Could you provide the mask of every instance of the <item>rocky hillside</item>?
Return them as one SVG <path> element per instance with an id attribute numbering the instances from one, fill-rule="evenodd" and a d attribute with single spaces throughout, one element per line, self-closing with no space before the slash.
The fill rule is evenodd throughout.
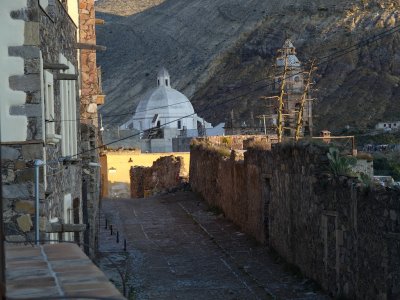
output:
<path id="1" fill-rule="evenodd" d="M 164 66 L 170 70 L 173 85 L 191 98 L 192 102 L 201 115 L 216 123 L 225 120 L 229 112 L 234 109 L 236 117 L 246 121 L 265 110 L 264 104 L 258 97 L 270 92 L 270 79 L 274 72 L 272 67 L 274 55 L 286 37 L 291 38 L 298 50 L 298 57 L 304 62 L 315 58 L 319 64 L 315 95 L 318 99 L 315 104 L 316 123 L 319 128 L 341 129 L 347 125 L 363 128 L 371 127 L 379 120 L 400 119 L 400 56 L 399 52 L 400 36 L 398 32 L 385 36 L 380 40 L 333 60 L 319 59 L 400 24 L 399 3 L 393 0 L 337 0 L 334 4 L 328 0 L 311 1 L 305 0 L 269 0 L 205 0 L 200 2 L 195 0 L 167 0 L 161 4 L 129 17 L 118 17 L 107 13 L 101 16 L 108 21 L 107 25 L 98 28 L 98 43 L 106 45 L 109 49 L 98 57 L 103 69 L 104 90 L 108 94 L 107 102 L 102 109 L 103 114 L 122 114 L 118 117 L 108 118 L 109 122 L 123 122 L 127 117 L 127 110 L 133 111 L 139 95 L 155 84 L 155 76 L 157 68 Z"/>
<path id="2" fill-rule="evenodd" d="M 111 14 L 123 16 L 127 16 L 139 13 L 150 8 L 159 5 L 166 0 L 134 0 L 136 1 L 130 0 L 112 0 L 114 1 L 106 0 L 98 0 L 96 3 L 96 10 L 99 12 L 111 13 Z"/>

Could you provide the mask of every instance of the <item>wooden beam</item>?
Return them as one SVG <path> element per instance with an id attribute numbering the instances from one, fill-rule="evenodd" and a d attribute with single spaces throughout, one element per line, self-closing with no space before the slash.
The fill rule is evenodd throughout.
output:
<path id="1" fill-rule="evenodd" d="M 54 76 L 54 80 L 78 80 L 78 74 L 55 74 Z"/>
<path id="2" fill-rule="evenodd" d="M 43 63 L 43 67 L 44 69 L 57 70 L 68 70 L 69 68 L 70 67 L 64 64 L 58 63 Z"/>
<path id="3" fill-rule="evenodd" d="M 97 51 L 105 51 L 107 48 L 104 46 L 94 44 L 86 43 L 76 43 L 76 49 L 94 50 Z"/>
<path id="4" fill-rule="evenodd" d="M 72 232 L 81 232 L 86 230 L 86 224 L 68 224 L 52 223 L 48 223 L 46 226 L 46 232 L 49 233 L 53 233 Z"/>
<path id="5" fill-rule="evenodd" d="M 95 24 L 98 25 L 104 25 L 105 24 L 105 20 L 103 19 L 96 18 L 95 20 Z"/>

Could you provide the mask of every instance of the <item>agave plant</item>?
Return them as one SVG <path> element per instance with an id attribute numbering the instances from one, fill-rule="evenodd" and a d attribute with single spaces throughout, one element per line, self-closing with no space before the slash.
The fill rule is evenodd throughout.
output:
<path id="1" fill-rule="evenodd" d="M 345 176 L 350 174 L 351 172 L 351 164 L 349 159 L 343 156 L 340 156 L 340 153 L 338 149 L 330 146 L 329 151 L 327 154 L 329 161 L 330 170 L 334 176 L 341 176 L 341 175 Z"/>

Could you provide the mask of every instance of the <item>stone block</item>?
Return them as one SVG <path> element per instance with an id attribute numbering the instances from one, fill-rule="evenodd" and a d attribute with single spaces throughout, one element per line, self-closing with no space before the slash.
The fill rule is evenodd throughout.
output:
<path id="1" fill-rule="evenodd" d="M 11 106 L 10 109 L 10 115 L 23 115 L 29 117 L 38 117 L 42 115 L 42 109 L 40 104 L 25 104 L 27 105 L 15 106 Z"/>
<path id="2" fill-rule="evenodd" d="M 23 91 L 27 92 L 28 91 L 39 91 L 41 88 L 40 78 L 39 74 L 29 74 L 27 75 L 18 75 L 10 76 L 9 79 L 9 85 L 12 90 Z"/>
<path id="3" fill-rule="evenodd" d="M 32 144 L 28 145 L 23 145 L 22 148 L 22 156 L 24 160 L 29 160 L 42 159 L 43 155 L 43 145 L 41 144 Z"/>
<path id="4" fill-rule="evenodd" d="M 41 117 L 29 117 L 28 119 L 27 136 L 27 140 L 38 140 L 42 139 L 42 134 L 41 127 L 42 129 L 41 122 Z"/>
<path id="5" fill-rule="evenodd" d="M 343 231 L 339 230 L 336 230 L 336 242 L 338 246 L 343 246 Z"/>
<path id="6" fill-rule="evenodd" d="M 3 221 L 5 224 L 8 223 L 12 222 L 12 218 L 16 216 L 17 214 L 13 211 L 15 210 L 9 209 L 3 211 Z M 4 198 L 3 201 L 4 203 Z"/>
<path id="7" fill-rule="evenodd" d="M 40 48 L 36 46 L 12 46 L 8 48 L 9 55 L 11 56 L 15 56 L 25 58 L 40 58 Z"/>
<path id="8" fill-rule="evenodd" d="M 39 27 L 39 22 L 27 22 L 25 23 L 24 32 L 24 45 L 38 45 L 40 44 Z"/>
<path id="9" fill-rule="evenodd" d="M 31 217 L 28 213 L 17 218 L 17 223 L 19 227 L 23 232 L 27 232 L 30 231 L 33 226 L 32 219 L 31 221 Z"/>
<path id="10" fill-rule="evenodd" d="M 390 218 L 392 221 L 396 221 L 397 219 L 397 214 L 395 210 L 390 210 Z"/>
<path id="11" fill-rule="evenodd" d="M 35 7 L 30 7 L 32 8 L 25 8 L 17 10 L 12 11 L 10 14 L 11 18 L 16 19 L 22 20 L 27 22 L 32 21 L 37 21 L 39 20 L 39 16 L 38 11 Z"/>
<path id="12" fill-rule="evenodd" d="M 22 169 L 24 170 L 17 171 L 16 174 L 16 183 L 20 183 L 33 182 L 34 180 L 34 169 Z"/>
<path id="13" fill-rule="evenodd" d="M 15 211 L 19 213 L 28 214 L 32 214 L 32 216 L 35 212 L 34 203 L 33 201 L 22 200 L 20 200 L 15 202 Z"/>
<path id="14" fill-rule="evenodd" d="M 96 113 L 97 111 L 97 104 L 95 103 L 90 103 L 87 108 L 87 112 L 90 113 Z"/>
<path id="15" fill-rule="evenodd" d="M 24 236 L 20 235 L 7 235 L 6 238 L 7 241 L 14 242 L 25 242 L 26 240 Z"/>
<path id="16" fill-rule="evenodd" d="M 13 184 L 9 185 L 3 185 L 2 188 L 3 194 L 3 198 L 14 199 L 26 199 L 30 198 L 31 194 L 30 196 L 29 188 L 27 184 Z"/>
<path id="17" fill-rule="evenodd" d="M 14 165 L 15 170 L 24 169 L 26 168 L 26 162 L 24 161 L 16 161 Z"/>
<path id="18" fill-rule="evenodd" d="M 31 104 L 41 104 L 41 92 L 39 91 L 34 91 L 32 92 L 26 92 L 26 103 Z"/>
<path id="19" fill-rule="evenodd" d="M 11 147 L 1 145 L 1 159 L 4 160 L 16 160 L 20 155 L 20 151 L 16 149 Z"/>
<path id="20" fill-rule="evenodd" d="M 36 59 L 37 58 L 33 59 L 25 59 L 24 73 L 27 74 L 39 74 L 40 72 L 40 59 Z"/>
<path id="21" fill-rule="evenodd" d="M 6 169 L 2 171 L 2 177 L 3 183 L 13 183 L 15 179 L 15 171 L 10 169 Z"/>
<path id="22" fill-rule="evenodd" d="M 40 217 L 39 224 L 39 230 L 44 232 L 45 230 L 46 232 L 47 222 L 47 218 L 45 217 Z"/>

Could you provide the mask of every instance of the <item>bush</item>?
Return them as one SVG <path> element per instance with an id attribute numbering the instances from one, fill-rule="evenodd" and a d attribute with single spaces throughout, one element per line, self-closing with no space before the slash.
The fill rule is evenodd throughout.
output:
<path id="1" fill-rule="evenodd" d="M 400 181 L 400 162 L 396 157 L 384 156 L 377 156 L 374 160 L 374 172 L 376 175 L 391 176 L 392 176 L 395 181 Z"/>

